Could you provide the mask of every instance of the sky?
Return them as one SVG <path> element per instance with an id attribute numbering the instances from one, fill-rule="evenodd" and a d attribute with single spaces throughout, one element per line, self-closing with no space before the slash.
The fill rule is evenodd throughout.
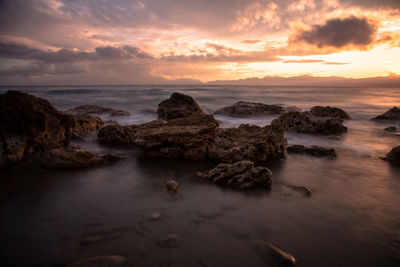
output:
<path id="1" fill-rule="evenodd" d="M 340 77 L 356 79 L 387 76 L 392 79 L 400 76 L 400 0 L 298 0 L 102 0 L 0 0 L 0 84 L 141 84 L 186 83 L 247 80 L 256 79 L 263 82 L 269 78 L 291 79 L 297 77 L 312 79 L 323 77 Z"/>

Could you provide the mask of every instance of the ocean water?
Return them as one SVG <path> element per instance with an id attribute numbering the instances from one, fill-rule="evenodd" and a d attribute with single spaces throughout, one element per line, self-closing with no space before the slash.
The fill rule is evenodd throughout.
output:
<path id="1" fill-rule="evenodd" d="M 95 134 L 77 143 L 90 151 L 124 153 L 128 158 L 114 165 L 90 169 L 67 171 L 9 170 L 1 176 L 23 177 L 28 179 L 15 193 L 0 201 L 0 238 L 2 247 L 0 251 L 2 266 L 61 266 L 88 257 L 114 254 L 125 256 L 132 266 L 263 266 L 275 266 L 257 247 L 258 240 L 266 240 L 294 255 L 300 266 L 400 266 L 400 169 L 381 159 L 392 147 L 400 144 L 399 133 L 387 133 L 382 130 L 388 126 L 399 126 L 398 123 L 378 122 L 369 120 L 400 103 L 400 88 L 301 87 L 240 86 L 144 86 L 92 86 L 0 87 L 0 94 L 11 89 L 25 92 L 48 99 L 57 109 L 64 110 L 83 104 L 96 104 L 131 111 L 130 117 L 102 117 L 106 120 L 116 120 L 122 124 L 138 124 L 155 119 L 157 104 L 176 91 L 190 95 L 196 99 L 205 111 L 210 112 L 240 100 L 294 106 L 306 110 L 315 105 L 328 105 L 343 108 L 354 118 L 344 123 L 350 130 L 339 140 L 330 140 L 325 137 L 303 134 L 285 133 L 289 144 L 321 145 L 336 147 L 338 159 L 320 158 L 290 154 L 284 159 L 265 164 L 273 171 L 274 179 L 271 189 L 241 192 L 220 188 L 195 176 L 196 171 L 206 171 L 216 165 L 209 162 L 147 158 L 136 148 L 107 148 L 97 144 Z M 234 118 L 226 116 L 216 116 L 222 127 L 235 127 L 245 122 L 262 126 L 269 124 L 275 117 Z M 179 182 L 179 193 L 172 196 L 165 191 L 164 182 L 172 177 Z M 170 234 L 175 234 L 179 241 L 176 248 L 166 248 L 161 241 Z M 312 189 L 312 195 L 308 198 L 291 186 L 306 186 Z"/>

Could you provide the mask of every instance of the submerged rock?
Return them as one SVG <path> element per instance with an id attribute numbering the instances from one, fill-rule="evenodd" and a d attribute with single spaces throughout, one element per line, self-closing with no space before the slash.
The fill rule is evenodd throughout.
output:
<path id="1" fill-rule="evenodd" d="M 177 248 L 181 245 L 182 241 L 181 237 L 175 234 L 169 234 L 157 242 L 159 246 L 163 247 L 164 248 Z"/>
<path id="2" fill-rule="evenodd" d="M 106 107 L 104 107 L 96 105 L 83 105 L 67 110 L 66 112 L 76 115 L 83 114 L 87 114 L 85 115 L 92 114 L 102 114 L 106 113 L 112 116 L 128 116 L 132 115 L 127 111 L 123 110 L 118 110 Z"/>
<path id="3" fill-rule="evenodd" d="M 179 185 L 176 181 L 171 179 L 172 180 L 167 181 L 166 184 L 166 188 L 168 192 L 172 193 L 176 193 Z"/>
<path id="4" fill-rule="evenodd" d="M 279 248 L 273 244 L 268 242 L 265 244 L 268 246 L 272 253 L 276 257 L 281 261 L 287 264 L 295 265 L 296 264 L 296 260 L 294 256 L 288 252 L 285 251 Z"/>
<path id="5" fill-rule="evenodd" d="M 115 255 L 108 255 L 106 256 L 102 256 L 94 257 L 79 261 L 72 264 L 68 265 L 68 267 L 118 267 L 127 266 L 127 262 L 126 258 L 121 256 Z"/>
<path id="6" fill-rule="evenodd" d="M 392 163 L 396 165 L 400 165 L 400 146 L 396 146 L 386 155 L 386 159 Z"/>
<path id="7" fill-rule="evenodd" d="M 264 162 L 269 159 L 274 158 L 281 158 L 285 155 L 286 151 L 287 142 L 282 131 L 278 128 L 269 126 L 261 127 L 253 125 L 243 124 L 236 128 L 217 129 L 216 136 L 209 145 L 208 150 L 208 158 L 217 162 L 224 162 L 228 163 L 243 160 L 249 160 L 255 162 Z"/>
<path id="8" fill-rule="evenodd" d="M 325 117 L 317 117 L 309 112 L 289 112 L 281 115 L 276 119 L 272 121 L 271 125 L 279 127 L 286 131 L 293 132 L 303 133 L 318 134 L 327 134 L 329 135 L 342 133 L 347 132 L 347 128 L 343 124 L 343 120 L 339 118 Z"/>
<path id="9" fill-rule="evenodd" d="M 325 107 L 319 106 L 315 106 L 311 108 L 309 112 L 315 116 L 318 117 L 324 117 L 337 118 L 345 120 L 349 120 L 352 118 L 351 117 L 348 113 L 343 110 L 339 108 L 327 106 Z"/>
<path id="10" fill-rule="evenodd" d="M 179 118 L 184 118 L 192 116 L 201 115 L 205 114 L 200 107 L 196 101 L 190 96 L 175 92 L 170 97 L 170 98 L 163 101 L 159 103 L 157 111 L 158 117 L 161 119 L 169 120 Z"/>
<path id="11" fill-rule="evenodd" d="M 285 110 L 282 106 L 276 105 L 268 105 L 261 103 L 256 103 L 240 101 L 232 105 L 217 110 L 214 114 L 218 114 L 236 117 L 260 116 L 267 115 L 279 115 L 285 112 Z"/>
<path id="12" fill-rule="evenodd" d="M 68 148 L 61 148 L 49 150 L 35 157 L 31 158 L 31 162 L 35 164 L 40 164 L 42 167 L 52 169 L 67 169 L 82 168 L 89 167 L 100 166 L 113 163 L 121 159 L 121 157 L 117 155 L 111 154 L 98 154 L 86 151 L 82 148 L 78 147 L 70 147 Z"/>
<path id="13" fill-rule="evenodd" d="M 20 161 L 32 155 L 38 154 L 49 149 L 65 147 L 69 144 L 72 133 L 74 122 L 71 116 L 58 111 L 47 100 L 16 91 L 10 91 L 0 95 L 0 140 L 2 156 L 0 161 L 9 163 Z"/>
<path id="14" fill-rule="evenodd" d="M 319 157 L 324 156 L 337 157 L 337 155 L 335 149 L 331 147 L 323 147 L 314 145 L 312 146 L 296 145 L 292 145 L 287 148 L 288 153 L 307 154 Z"/>
<path id="15" fill-rule="evenodd" d="M 400 109 L 396 107 L 394 107 L 392 108 L 383 114 L 378 116 L 372 119 L 375 120 L 400 120 Z"/>
<path id="16" fill-rule="evenodd" d="M 104 124 L 104 122 L 98 117 L 85 114 L 78 114 L 80 115 L 76 115 L 72 116 L 73 122 L 72 133 L 73 131 L 73 136 L 80 138 L 87 136 L 90 132 L 95 132 L 101 128 Z"/>
<path id="17" fill-rule="evenodd" d="M 290 253 L 285 251 L 273 244 L 269 242 L 267 242 L 263 240 L 258 240 L 254 242 L 254 247 L 256 251 L 261 257 L 265 259 L 268 264 L 268 266 L 281 266 L 282 264 L 287 265 L 295 265 L 297 262 L 294 256 Z"/>
<path id="18" fill-rule="evenodd" d="M 220 164 L 216 167 L 205 174 L 197 173 L 198 176 L 204 178 L 211 180 L 215 184 L 222 186 L 230 187 L 230 188 L 243 190 L 257 188 L 269 188 L 272 182 L 272 172 L 268 168 L 262 167 L 254 167 L 254 163 L 250 161 L 243 160 L 232 164 Z"/>

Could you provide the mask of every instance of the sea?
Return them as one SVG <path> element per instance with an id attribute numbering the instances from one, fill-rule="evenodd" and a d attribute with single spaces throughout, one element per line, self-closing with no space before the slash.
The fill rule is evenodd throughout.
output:
<path id="1" fill-rule="evenodd" d="M 323 136 L 292 133 L 285 133 L 289 145 L 295 144 L 329 146 L 334 147 L 339 155 L 335 159 L 288 154 L 284 159 L 265 163 L 274 174 L 271 189 L 243 192 L 222 188 L 196 176 L 196 171 L 204 172 L 216 166 L 213 162 L 172 159 L 147 158 L 137 147 L 110 148 L 99 145 L 94 134 L 73 143 L 94 152 L 124 154 L 127 158 L 111 166 L 68 171 L 12 169 L 1 173 L 2 179 L 20 177 L 26 180 L 17 190 L 0 201 L 0 261 L 2 266 L 62 266 L 91 257 L 109 255 L 120 255 L 126 258 L 130 266 L 281 266 L 259 246 L 267 241 L 293 255 L 300 267 L 400 266 L 400 168 L 392 165 L 381 158 L 395 146 L 400 145 L 400 132 L 387 132 L 383 129 L 389 126 L 400 127 L 399 122 L 378 122 L 370 119 L 400 104 L 400 88 L 259 86 L 217 85 L 127 85 L 123 86 L 40 86 L 0 87 L 0 94 L 10 90 L 17 90 L 48 99 L 58 110 L 66 110 L 80 105 L 93 104 L 130 111 L 131 116 L 121 117 L 100 116 L 105 120 L 112 120 L 124 125 L 145 123 L 157 118 L 156 110 L 159 102 L 178 92 L 192 96 L 206 112 L 211 113 L 220 108 L 242 101 L 295 106 L 305 111 L 316 105 L 339 107 L 348 112 L 354 119 L 343 122 L 349 129 L 338 141 Z M 268 125 L 276 116 L 241 118 L 216 115 L 222 127 L 236 127 L 241 124 Z M 173 178 L 179 183 L 178 194 L 172 195 L 167 193 L 164 182 Z M 304 186 L 313 190 L 309 197 L 298 188 Z"/>

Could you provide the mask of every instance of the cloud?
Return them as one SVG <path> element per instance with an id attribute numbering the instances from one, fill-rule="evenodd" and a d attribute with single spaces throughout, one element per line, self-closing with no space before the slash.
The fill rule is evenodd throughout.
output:
<path id="1" fill-rule="evenodd" d="M 256 44 L 262 42 L 262 40 L 258 40 L 257 39 L 253 40 L 245 40 L 240 43 L 247 44 Z"/>
<path id="2" fill-rule="evenodd" d="M 322 60 L 310 59 L 302 59 L 300 60 L 285 60 L 281 62 L 284 63 L 321 63 L 325 65 L 346 65 L 351 63 L 345 62 L 334 62 Z"/>
<path id="3" fill-rule="evenodd" d="M 0 57 L 7 58 L 31 60 L 35 60 L 50 63 L 72 62 L 92 60 L 109 59 L 130 59 L 134 57 L 141 58 L 151 59 L 152 56 L 136 47 L 129 46 L 117 47 L 108 46 L 102 47 L 98 47 L 92 52 L 78 51 L 66 49 L 61 49 L 57 51 L 45 51 L 31 48 L 25 45 L 13 43 L 8 43 L 0 42 Z"/>
<path id="4" fill-rule="evenodd" d="M 338 18 L 329 20 L 323 25 L 315 25 L 309 30 L 300 31 L 292 40 L 292 42 L 303 42 L 310 45 L 314 45 L 320 48 L 328 47 L 341 48 L 348 46 L 361 48 L 365 48 L 374 42 L 377 31 L 377 26 L 365 18 L 350 17 L 343 19 Z"/>

